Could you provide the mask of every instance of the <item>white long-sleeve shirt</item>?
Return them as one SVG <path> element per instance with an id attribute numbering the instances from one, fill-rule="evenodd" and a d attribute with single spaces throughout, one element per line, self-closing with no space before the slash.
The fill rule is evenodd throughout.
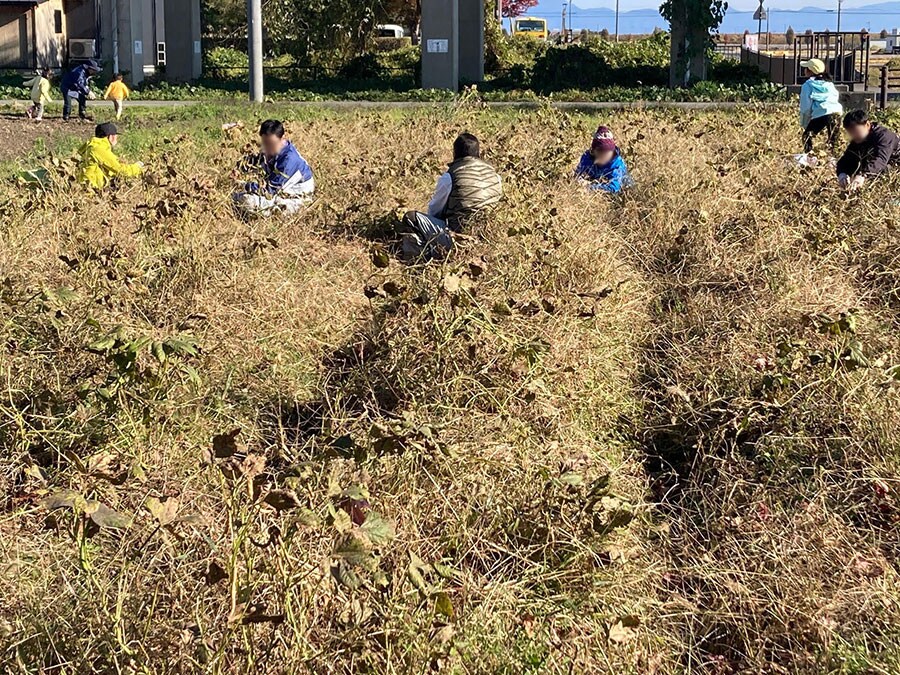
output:
<path id="1" fill-rule="evenodd" d="M 448 201 L 453 187 L 452 178 L 449 172 L 446 172 L 438 178 L 434 193 L 427 210 L 428 215 L 433 217 L 440 218 L 445 210 Z"/>

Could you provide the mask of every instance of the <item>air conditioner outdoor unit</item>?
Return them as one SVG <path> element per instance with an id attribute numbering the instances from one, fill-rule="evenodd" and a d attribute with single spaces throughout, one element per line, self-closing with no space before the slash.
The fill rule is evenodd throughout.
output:
<path id="1" fill-rule="evenodd" d="M 92 59 L 96 57 L 96 41 L 93 39 L 69 39 L 69 57 L 72 59 Z"/>

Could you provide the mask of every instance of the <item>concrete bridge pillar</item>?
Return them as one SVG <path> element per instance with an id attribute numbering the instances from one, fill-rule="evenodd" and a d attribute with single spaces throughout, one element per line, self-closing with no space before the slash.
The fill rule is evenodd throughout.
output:
<path id="1" fill-rule="evenodd" d="M 115 10 L 112 14 L 116 21 L 117 38 L 118 58 L 118 69 L 128 73 L 128 79 L 131 84 L 136 85 L 144 79 L 144 49 L 153 49 L 153 45 L 145 45 L 144 40 L 143 15 L 139 3 L 134 0 L 113 0 Z"/>
<path id="2" fill-rule="evenodd" d="M 459 78 L 462 82 L 471 83 L 476 83 L 484 80 L 484 42 L 485 4 L 483 0 L 458 0 L 459 6 L 458 12 L 459 16 L 458 28 L 459 50 Z"/>
<path id="3" fill-rule="evenodd" d="M 469 82 L 481 82 L 484 77 L 484 0 L 423 0 L 421 29 L 422 69 L 422 88 L 458 90 L 460 81 Z"/>

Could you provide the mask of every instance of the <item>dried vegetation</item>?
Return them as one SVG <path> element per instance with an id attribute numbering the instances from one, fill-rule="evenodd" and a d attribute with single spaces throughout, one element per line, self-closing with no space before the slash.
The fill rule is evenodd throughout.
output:
<path id="1" fill-rule="evenodd" d="M 59 176 L 44 193 L 6 184 L 0 226 L 0 661 L 10 672 L 39 673 L 422 673 L 891 673 L 900 670 L 897 458 L 900 272 L 894 178 L 848 201 L 830 186 L 827 171 L 802 174 L 783 164 L 782 151 L 797 144 L 787 111 L 750 108 L 733 113 L 627 112 L 612 118 L 639 186 L 614 200 L 584 193 L 568 180 L 570 168 L 597 119 L 551 111 L 497 113 L 466 107 L 395 114 L 282 110 L 295 140 L 316 168 L 321 193 L 309 212 L 295 219 L 241 222 L 229 211 L 230 169 L 252 137 L 254 112 L 197 108 L 188 119 L 159 115 L 132 124 L 129 150 L 148 153 L 150 178 L 97 197 L 69 185 L 65 160 L 55 162 Z M 395 261 L 386 236 L 400 209 L 425 202 L 455 132 L 475 131 L 505 179 L 507 199 L 444 264 L 409 269 Z M 223 136 L 218 125 L 237 113 L 247 125 Z"/>

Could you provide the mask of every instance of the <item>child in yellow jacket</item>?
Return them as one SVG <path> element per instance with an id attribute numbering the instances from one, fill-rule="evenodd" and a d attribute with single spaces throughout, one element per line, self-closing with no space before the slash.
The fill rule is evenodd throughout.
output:
<path id="1" fill-rule="evenodd" d="M 51 92 L 51 84 L 50 79 L 52 72 L 49 68 L 44 68 L 39 74 L 24 83 L 25 87 L 31 87 L 31 95 L 32 105 L 26 111 L 27 117 L 41 122 L 45 105 L 52 101 Z"/>
<path id="2" fill-rule="evenodd" d="M 82 147 L 79 152 L 82 159 L 78 176 L 79 181 L 88 184 L 97 189 L 102 189 L 115 177 L 129 178 L 139 176 L 143 170 L 143 163 L 123 164 L 113 152 L 113 148 L 117 143 L 117 127 L 111 123 L 105 123 L 97 126 L 95 130 L 95 136 Z"/>
<path id="3" fill-rule="evenodd" d="M 109 85 L 104 95 L 105 99 L 113 101 L 117 121 L 121 118 L 124 100 L 130 95 L 130 91 L 124 83 L 122 73 L 116 73 L 113 80 Z"/>

